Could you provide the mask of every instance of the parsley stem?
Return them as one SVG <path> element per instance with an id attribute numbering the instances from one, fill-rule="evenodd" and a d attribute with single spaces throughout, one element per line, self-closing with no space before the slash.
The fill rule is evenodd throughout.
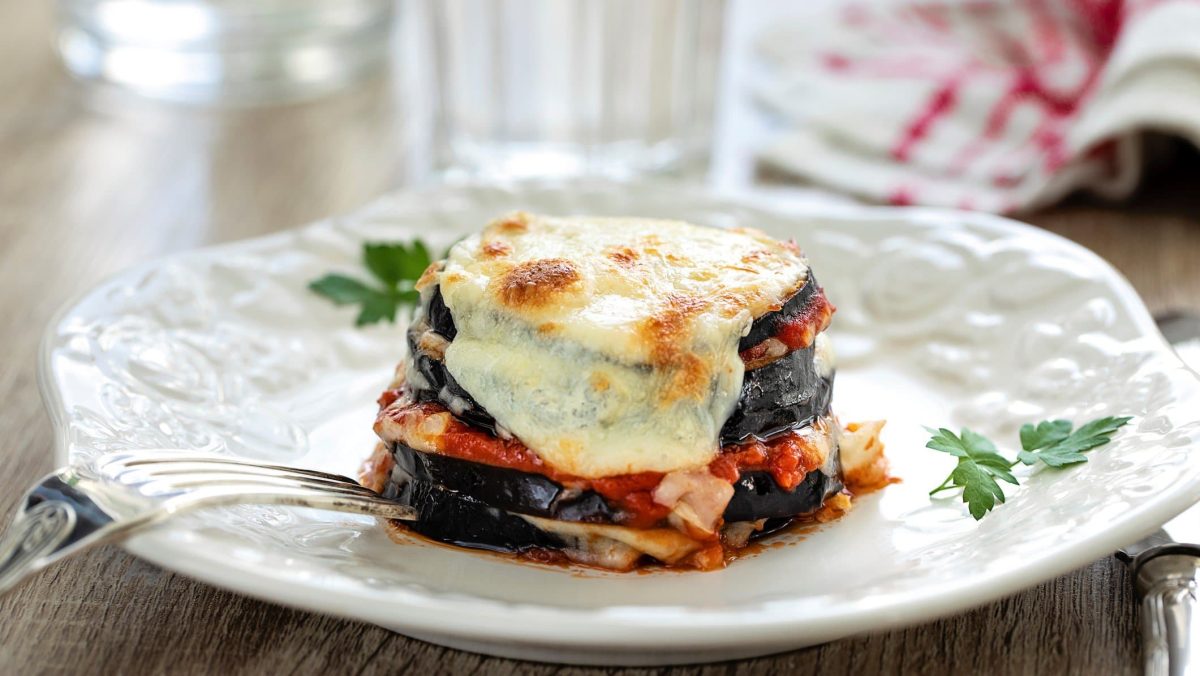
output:
<path id="1" fill-rule="evenodd" d="M 950 490 L 956 487 L 952 483 L 952 477 L 948 476 L 942 483 L 941 485 L 931 491 L 930 491 L 929 495 L 935 495 L 935 494 L 946 490 Z"/>

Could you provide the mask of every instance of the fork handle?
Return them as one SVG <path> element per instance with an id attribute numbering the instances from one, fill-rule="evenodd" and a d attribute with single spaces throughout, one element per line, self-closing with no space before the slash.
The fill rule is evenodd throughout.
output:
<path id="1" fill-rule="evenodd" d="M 1141 617 L 1145 658 L 1145 675 L 1150 676 L 1176 676 L 1200 674 L 1200 550 L 1163 553 L 1137 566 L 1137 587 L 1142 596 Z"/>
<path id="2" fill-rule="evenodd" d="M 7 531 L 0 535 L 0 595 L 5 593 L 51 562 L 50 557 L 73 533 L 77 519 L 75 510 L 69 503 L 58 500 L 46 500 L 18 515 Z"/>

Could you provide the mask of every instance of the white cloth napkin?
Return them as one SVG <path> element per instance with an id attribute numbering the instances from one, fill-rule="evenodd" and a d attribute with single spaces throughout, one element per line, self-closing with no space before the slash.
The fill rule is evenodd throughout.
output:
<path id="1" fill-rule="evenodd" d="M 925 204 L 1001 212 L 1015 211 L 1050 203 L 1079 188 L 1110 198 L 1123 198 L 1137 186 L 1146 157 L 1142 131 L 1156 131 L 1181 136 L 1200 146 L 1200 0 L 894 0 L 890 2 L 841 2 L 833 9 L 768 30 L 757 44 L 769 67 L 768 84 L 756 92 L 785 130 L 760 153 L 765 162 L 825 186 L 893 204 Z"/>

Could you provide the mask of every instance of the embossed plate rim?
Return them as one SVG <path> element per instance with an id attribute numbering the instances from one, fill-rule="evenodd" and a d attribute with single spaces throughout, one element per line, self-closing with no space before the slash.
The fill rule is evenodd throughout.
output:
<path id="1" fill-rule="evenodd" d="M 1036 571 L 1029 565 L 932 588 L 913 590 L 827 609 L 818 617 L 790 613 L 787 600 L 715 610 L 662 606 L 653 608 L 613 606 L 594 611 L 431 594 L 411 589 L 389 589 L 387 604 L 370 603 L 369 590 L 359 587 L 322 591 L 297 587 L 296 583 L 238 559 L 226 559 L 166 533 L 150 533 L 128 542 L 127 548 L 140 557 L 205 581 L 263 599 L 372 622 L 443 643 L 514 656 L 584 662 L 660 663 L 711 660 L 756 654 L 806 645 L 866 630 L 877 630 L 937 617 L 989 601 L 1069 571 L 1151 531 L 1200 497 L 1200 481 L 1192 480 L 1150 500 L 1115 521 L 1111 528 L 1074 543 L 1070 548 L 1038 560 Z M 1156 364 L 1163 369 L 1186 369 L 1161 338 L 1140 299 L 1124 277 L 1094 253 L 1073 242 L 1026 224 L 986 214 L 939 209 L 862 207 L 851 205 L 772 204 L 774 197 L 762 192 L 716 196 L 692 188 L 664 185 L 663 190 L 689 191 L 715 210 L 721 204 L 798 218 L 826 217 L 893 224 L 910 223 L 934 228 L 967 221 L 985 230 L 1041 238 L 1102 274 L 1104 284 L 1136 324 L 1136 333 L 1153 341 Z M 68 415 L 50 367 L 57 327 L 86 296 L 118 279 L 142 274 L 168 262 L 196 256 L 212 256 L 291 237 L 291 230 L 250 240 L 221 244 L 152 261 L 116 274 L 64 306 L 49 324 L 41 348 L 37 377 L 56 433 L 56 459 L 64 461 L 68 452 Z M 426 191 L 490 190 L 496 186 L 433 186 Z M 556 185 L 569 192 L 570 185 L 537 183 L 531 189 Z M 657 656 L 632 654 L 657 648 Z M 527 186 L 500 186 L 510 192 Z M 512 648 L 497 647 L 511 640 Z M 327 227 L 324 222 L 307 227 Z"/>

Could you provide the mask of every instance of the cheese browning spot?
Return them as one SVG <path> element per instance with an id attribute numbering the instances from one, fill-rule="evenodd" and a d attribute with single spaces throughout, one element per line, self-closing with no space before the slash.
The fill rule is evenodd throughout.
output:
<path id="1" fill-rule="evenodd" d="M 732 318 L 743 312 L 747 301 L 766 304 L 759 293 L 750 291 L 739 294 L 726 291 L 713 295 L 713 304 L 721 317 Z M 778 303 L 774 303 L 774 310 L 782 306 Z"/>
<path id="2" fill-rule="evenodd" d="M 515 234 L 527 231 L 529 226 L 528 222 L 529 216 L 526 212 L 516 212 L 491 223 L 488 229 L 503 233 Z"/>
<path id="3" fill-rule="evenodd" d="M 658 403 L 663 406 L 667 406 L 679 400 L 689 398 L 702 401 L 707 395 L 710 383 L 710 372 L 707 363 L 695 354 L 687 353 L 679 356 L 670 380 L 663 392 L 662 398 Z"/>
<path id="4" fill-rule="evenodd" d="M 590 383 L 593 389 L 599 392 L 607 391 L 611 386 L 611 382 L 607 376 L 599 372 L 593 372 L 590 377 Z"/>
<path id="5" fill-rule="evenodd" d="M 641 328 L 641 334 L 649 344 L 652 363 L 656 366 L 670 371 L 670 376 L 658 404 L 665 406 L 682 399 L 702 400 L 706 397 L 711 377 L 708 362 L 689 350 L 693 323 L 696 317 L 708 307 L 708 302 L 703 298 L 673 294 L 667 297 L 664 307 L 645 321 Z"/>
<path id="6" fill-rule="evenodd" d="M 758 263 L 760 261 L 769 259 L 773 255 L 772 252 L 761 249 L 748 252 L 741 257 L 741 262 L 751 265 Z"/>
<path id="7" fill-rule="evenodd" d="M 632 267 L 636 262 L 638 258 L 638 253 L 630 247 L 621 247 L 610 251 L 606 254 L 609 259 L 625 267 Z"/>
<path id="8" fill-rule="evenodd" d="M 676 294 L 666 296 L 666 301 L 662 309 L 646 319 L 640 328 L 640 332 L 651 347 L 651 359 L 655 365 L 662 366 L 674 363 L 682 353 L 681 346 L 690 343 L 690 330 L 693 318 L 707 307 L 707 301 L 701 298 Z"/>
<path id="9" fill-rule="evenodd" d="M 429 265 L 418 279 L 415 285 L 415 289 L 420 291 L 432 285 L 437 283 L 438 274 L 442 271 L 444 265 L 444 261 L 435 261 Z"/>
<path id="10" fill-rule="evenodd" d="M 502 241 L 488 241 L 482 245 L 482 252 L 485 256 L 494 258 L 504 256 L 508 254 L 512 251 L 512 246 Z"/>
<path id="11" fill-rule="evenodd" d="M 497 279 L 497 296 L 502 303 L 511 307 L 538 307 L 546 305 L 558 294 L 576 285 L 581 279 L 579 272 L 570 261 L 560 258 L 552 258 L 527 261 L 514 267 Z"/>

